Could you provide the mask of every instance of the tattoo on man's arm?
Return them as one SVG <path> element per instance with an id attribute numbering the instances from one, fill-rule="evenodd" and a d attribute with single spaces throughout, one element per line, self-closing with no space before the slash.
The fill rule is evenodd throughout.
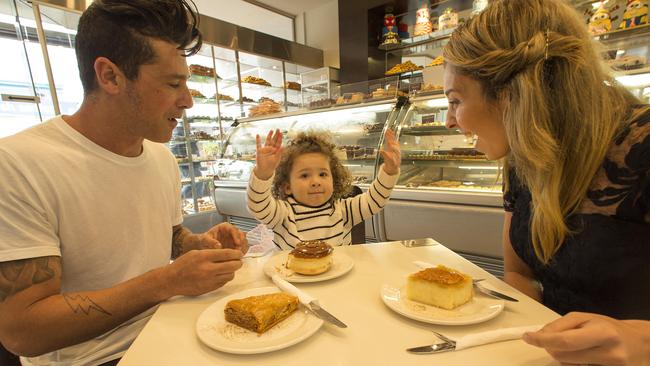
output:
<path id="1" fill-rule="evenodd" d="M 0 263 L 0 302 L 2 302 L 7 298 L 17 293 L 34 285 L 45 282 L 51 279 L 55 276 L 55 272 L 51 267 L 51 257 L 42 257 L 38 258 L 33 258 Z"/>
<path id="2" fill-rule="evenodd" d="M 86 315 L 90 314 L 91 310 L 95 310 L 106 315 L 110 316 L 112 314 L 104 309 L 87 296 L 81 295 L 75 295 L 63 294 L 65 301 L 75 314 L 81 312 L 82 312 Z"/>
<path id="3" fill-rule="evenodd" d="M 172 246 L 172 259 L 178 258 L 183 252 L 183 243 L 184 239 L 187 234 L 187 230 L 184 229 L 182 225 L 178 225 L 173 227 Z"/>

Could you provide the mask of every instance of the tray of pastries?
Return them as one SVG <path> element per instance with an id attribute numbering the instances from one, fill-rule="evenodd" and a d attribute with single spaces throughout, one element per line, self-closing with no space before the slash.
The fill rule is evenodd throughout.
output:
<path id="1" fill-rule="evenodd" d="M 423 69 L 423 67 L 417 65 L 410 61 L 406 61 L 406 62 L 398 64 L 393 67 L 387 71 L 386 70 L 385 75 L 394 75 L 409 72 L 418 71 Z"/>
<path id="2" fill-rule="evenodd" d="M 247 76 L 241 81 L 244 83 L 254 84 L 259 85 L 267 86 L 271 86 L 271 84 L 267 81 L 262 78 L 260 78 L 252 76 Z"/>

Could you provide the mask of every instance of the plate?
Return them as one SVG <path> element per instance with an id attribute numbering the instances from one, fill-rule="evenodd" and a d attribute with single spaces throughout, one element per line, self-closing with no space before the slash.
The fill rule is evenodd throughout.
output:
<path id="1" fill-rule="evenodd" d="M 323 321 L 312 314 L 301 305 L 294 313 L 261 335 L 226 321 L 224 315 L 224 308 L 229 301 L 247 297 L 281 291 L 276 287 L 264 287 L 245 290 L 218 300 L 203 311 L 196 323 L 196 332 L 200 340 L 208 346 L 216 350 L 236 354 L 253 354 L 269 352 L 289 347 L 306 339 L 315 333 L 322 326 Z"/>
<path id="2" fill-rule="evenodd" d="M 319 282 L 339 277 L 350 271 L 354 267 L 354 262 L 351 257 L 334 249 L 331 268 L 326 272 L 316 275 L 303 275 L 296 273 L 285 267 L 289 250 L 281 252 L 268 260 L 264 266 L 264 271 L 267 276 L 271 277 L 275 274 L 280 274 L 281 277 L 287 281 L 296 283 Z"/>
<path id="3" fill-rule="evenodd" d="M 381 297 L 385 304 L 391 309 L 400 314 L 412 319 L 432 324 L 445 325 L 465 325 L 479 323 L 492 319 L 502 312 L 505 306 L 504 301 L 486 296 L 476 294 L 471 301 L 452 310 L 448 310 L 413 301 L 406 298 L 404 286 L 399 287 L 388 284 L 384 284 L 381 288 Z"/>

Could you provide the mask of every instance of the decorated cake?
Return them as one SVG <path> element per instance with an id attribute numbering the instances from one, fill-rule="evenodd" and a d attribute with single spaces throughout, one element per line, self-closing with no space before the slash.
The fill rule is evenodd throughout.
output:
<path id="1" fill-rule="evenodd" d="M 332 260 L 333 248 L 328 244 L 319 240 L 301 242 L 288 254 L 288 258 L 286 266 L 293 271 L 300 274 L 309 275 L 315 275 L 325 272 L 330 269 L 333 261 Z"/>

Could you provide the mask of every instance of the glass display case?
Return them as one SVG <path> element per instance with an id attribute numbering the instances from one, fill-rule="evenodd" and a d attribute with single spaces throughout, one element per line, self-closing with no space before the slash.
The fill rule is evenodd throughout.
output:
<path id="1" fill-rule="evenodd" d="M 339 70 L 331 67 L 325 67 L 307 72 L 301 73 L 301 78 L 302 104 L 304 107 L 315 108 L 329 107 L 332 103 L 335 88 L 339 86 Z"/>
<path id="2" fill-rule="evenodd" d="M 338 156 L 344 161 L 344 165 L 351 171 L 355 184 L 368 184 L 374 179 L 378 155 L 377 150 L 383 140 L 383 132 L 386 126 L 394 124 L 400 109 L 395 99 L 391 100 L 365 103 L 363 105 L 332 107 L 326 109 L 288 113 L 274 116 L 248 119 L 242 120 L 229 137 L 226 143 L 223 157 L 220 161 L 220 171 L 217 180 L 222 181 L 247 182 L 255 163 L 256 143 L 256 134 L 265 137 L 271 129 L 281 129 L 285 143 L 298 133 L 304 131 L 326 131 L 331 133 L 334 143 L 339 147 Z"/>
<path id="3" fill-rule="evenodd" d="M 474 148 L 475 137 L 471 135 L 465 135 L 456 130 L 446 129 L 445 124 L 448 105 L 445 97 L 440 95 L 436 97 L 424 97 L 414 98 L 404 107 L 406 110 L 397 130 L 402 153 L 402 161 L 401 174 L 397 184 L 399 189 L 470 191 L 501 192 L 502 181 L 498 162 L 489 160 Z"/>
<path id="4" fill-rule="evenodd" d="M 633 28 L 613 31 L 596 37 L 602 44 L 603 57 L 606 63 L 612 68 L 614 76 L 620 83 L 628 88 L 633 94 L 641 99 L 646 103 L 650 103 L 650 25 L 647 24 Z"/>

